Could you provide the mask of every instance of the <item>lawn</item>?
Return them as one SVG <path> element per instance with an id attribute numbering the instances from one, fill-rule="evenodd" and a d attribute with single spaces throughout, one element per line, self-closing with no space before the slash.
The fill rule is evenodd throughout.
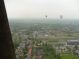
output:
<path id="1" fill-rule="evenodd" d="M 68 55 L 70 54 L 66 55 L 68 54 L 63 54 L 61 57 L 61 59 L 79 59 L 79 57 L 74 55 Z"/>

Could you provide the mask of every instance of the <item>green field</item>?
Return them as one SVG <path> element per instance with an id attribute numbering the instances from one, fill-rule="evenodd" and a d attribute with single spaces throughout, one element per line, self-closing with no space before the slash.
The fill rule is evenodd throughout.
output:
<path id="1" fill-rule="evenodd" d="M 67 54 L 69 55 L 63 54 L 61 57 L 61 59 L 79 59 L 79 57 L 74 55 L 71 55 Z"/>

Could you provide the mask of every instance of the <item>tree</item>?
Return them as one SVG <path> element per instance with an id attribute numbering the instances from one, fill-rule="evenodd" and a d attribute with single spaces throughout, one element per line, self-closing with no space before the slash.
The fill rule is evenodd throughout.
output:
<path id="1" fill-rule="evenodd" d="M 23 49 L 24 57 L 26 58 L 27 57 L 28 49 L 26 48 Z"/>
<path id="2" fill-rule="evenodd" d="M 43 59 L 61 59 L 61 57 L 58 53 L 57 55 L 55 50 L 51 45 L 45 44 L 43 47 L 44 55 Z"/>

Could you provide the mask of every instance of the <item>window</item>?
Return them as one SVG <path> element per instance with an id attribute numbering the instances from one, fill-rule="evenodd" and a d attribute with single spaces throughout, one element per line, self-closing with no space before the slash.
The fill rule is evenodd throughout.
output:
<path id="1" fill-rule="evenodd" d="M 25 58 L 28 59 L 30 58 L 35 59 L 79 59 L 79 1 L 77 0 L 5 0 L 5 3 L 6 7 L 9 20 L 10 26 L 12 32 L 12 36 L 14 44 L 16 51 L 15 50 L 16 54 L 16 58 L 18 59 L 22 59 L 20 58 L 25 59 Z"/>

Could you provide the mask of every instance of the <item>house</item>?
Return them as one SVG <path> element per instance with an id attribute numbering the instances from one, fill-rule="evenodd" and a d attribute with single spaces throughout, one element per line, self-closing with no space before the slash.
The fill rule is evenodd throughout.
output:
<path id="1" fill-rule="evenodd" d="M 79 45 L 79 40 L 67 40 L 67 45 Z"/>
<path id="2" fill-rule="evenodd" d="M 79 56 L 79 50 L 77 50 L 76 49 L 75 54 Z"/>
<path id="3" fill-rule="evenodd" d="M 72 50 L 75 46 L 79 46 L 79 40 L 67 40 L 67 46 L 71 48 Z"/>
<path id="4" fill-rule="evenodd" d="M 58 42 L 58 43 L 54 45 L 55 50 L 56 48 L 56 53 L 65 53 L 67 51 L 66 44 L 67 46 L 66 42 L 62 41 L 63 42 Z"/>
<path id="5" fill-rule="evenodd" d="M 16 54 L 16 59 L 24 58 L 23 57 L 23 52 L 21 48 L 19 47 L 18 47 L 15 52 Z"/>

